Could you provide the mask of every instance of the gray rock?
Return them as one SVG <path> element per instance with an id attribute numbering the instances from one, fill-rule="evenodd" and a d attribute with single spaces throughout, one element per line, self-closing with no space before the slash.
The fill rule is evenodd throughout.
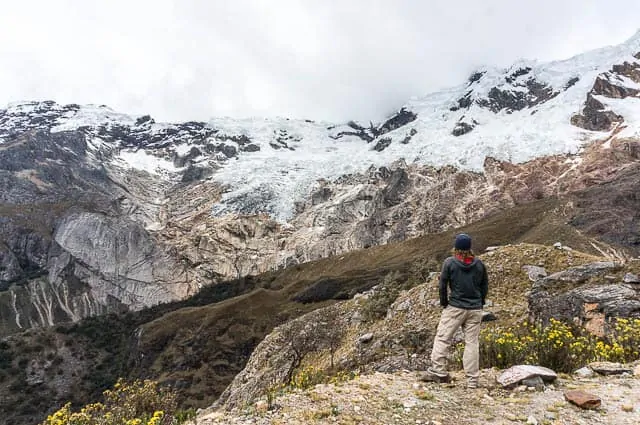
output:
<path id="1" fill-rule="evenodd" d="M 533 415 L 530 415 L 527 419 L 526 424 L 529 425 L 538 425 L 539 422 L 538 421 Z"/>
<path id="2" fill-rule="evenodd" d="M 583 367 L 579 369 L 577 369 L 574 373 L 575 375 L 584 378 L 588 378 L 593 376 L 594 372 L 591 368 L 587 367 Z"/>
<path id="3" fill-rule="evenodd" d="M 482 314 L 482 322 L 486 322 L 498 320 L 495 314 L 493 312 L 489 311 L 483 311 Z"/>
<path id="4" fill-rule="evenodd" d="M 558 375 L 552 370 L 541 366 L 525 365 L 516 365 L 506 370 L 497 378 L 497 382 L 501 384 L 504 387 L 512 387 L 527 379 L 538 377 L 540 377 L 543 382 L 554 382 Z"/>
<path id="5" fill-rule="evenodd" d="M 567 323 L 578 323 L 588 327 L 591 332 L 604 336 L 608 331 L 606 317 L 636 317 L 640 311 L 640 292 L 630 285 L 611 283 L 603 283 L 603 277 L 607 272 L 616 268 L 615 264 L 611 262 L 600 262 L 572 268 L 552 274 L 535 282 L 528 296 L 530 319 L 547 323 L 551 317 Z"/>
<path id="6" fill-rule="evenodd" d="M 374 334 L 372 333 L 367 333 L 363 335 L 362 335 L 358 338 L 358 342 L 361 344 L 366 344 L 372 341 L 374 336 Z"/>
<path id="7" fill-rule="evenodd" d="M 633 373 L 633 368 L 623 365 L 619 363 L 609 362 L 594 362 L 589 364 L 589 368 L 595 372 L 602 375 L 613 375 L 627 373 Z"/>
<path id="8" fill-rule="evenodd" d="M 538 391 L 542 391 L 545 387 L 545 383 L 544 382 L 540 376 L 533 376 L 535 377 L 527 378 L 522 380 L 521 383 L 529 388 L 532 388 Z"/>
<path id="9" fill-rule="evenodd" d="M 526 265 L 521 268 L 526 271 L 530 280 L 535 281 L 548 275 L 546 271 L 543 267 L 532 265 Z"/>
<path id="10" fill-rule="evenodd" d="M 640 278 L 639 276 L 632 273 L 627 273 L 624 275 L 623 282 L 626 283 L 632 283 L 637 284 L 635 283 L 640 283 Z"/>

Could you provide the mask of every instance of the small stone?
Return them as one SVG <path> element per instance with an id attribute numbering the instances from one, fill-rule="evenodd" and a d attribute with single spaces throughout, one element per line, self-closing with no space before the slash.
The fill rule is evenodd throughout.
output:
<path id="1" fill-rule="evenodd" d="M 543 267 L 531 265 L 526 265 L 521 268 L 526 271 L 529 279 L 530 280 L 534 282 L 541 278 L 543 278 L 547 276 L 548 275 L 546 271 Z"/>
<path id="2" fill-rule="evenodd" d="M 634 406 L 630 404 L 623 404 L 621 407 L 623 411 L 628 412 L 633 412 L 634 410 Z"/>
<path id="3" fill-rule="evenodd" d="M 527 419 L 527 420 L 526 424 L 531 425 L 538 425 L 538 422 L 536 418 L 532 415 L 530 415 Z"/>
<path id="4" fill-rule="evenodd" d="M 562 244 L 559 242 L 557 242 L 553 244 L 553 247 L 557 249 L 561 249 L 562 248 Z"/>
<path id="5" fill-rule="evenodd" d="M 574 374 L 580 377 L 584 378 L 588 378 L 593 376 L 594 374 L 593 370 L 591 368 L 587 367 L 582 367 L 574 372 Z"/>
<path id="6" fill-rule="evenodd" d="M 640 278 L 639 276 L 632 273 L 626 273 L 623 279 L 623 282 L 626 283 L 633 283 L 635 284 L 640 283 Z"/>
<path id="7" fill-rule="evenodd" d="M 516 393 L 517 392 L 525 392 L 527 390 L 527 386 L 525 385 L 521 385 L 515 388 Z"/>
<path id="8" fill-rule="evenodd" d="M 269 406 L 266 400 L 260 400 L 256 402 L 255 407 L 257 413 L 265 413 L 269 410 Z"/>
<path id="9" fill-rule="evenodd" d="M 601 399 L 597 396 L 593 394 L 580 390 L 570 390 L 564 392 L 564 396 L 566 400 L 575 405 L 581 408 L 586 409 L 598 409 L 601 405 Z"/>
<path id="10" fill-rule="evenodd" d="M 497 319 L 497 318 L 493 312 L 487 311 L 483 311 L 482 314 L 482 322 L 496 321 Z"/>
<path id="11" fill-rule="evenodd" d="M 362 335 L 358 338 L 358 342 L 362 344 L 366 344 L 372 341 L 373 337 L 374 337 L 373 333 L 367 333 L 363 335 Z"/>
<path id="12" fill-rule="evenodd" d="M 360 411 L 361 410 L 360 406 L 357 406 L 357 405 L 353 407 L 354 412 L 356 412 L 356 413 Z"/>
<path id="13" fill-rule="evenodd" d="M 552 422 L 556 420 L 556 414 L 552 412 L 546 412 L 544 416 L 546 420 L 550 421 Z"/>
<path id="14" fill-rule="evenodd" d="M 634 368 L 633 374 L 636 376 L 640 376 L 640 364 L 638 365 Z"/>
<path id="15" fill-rule="evenodd" d="M 409 409 L 415 407 L 417 404 L 417 400 L 415 399 L 408 399 L 403 402 L 403 406 L 405 409 Z"/>
<path id="16" fill-rule="evenodd" d="M 503 416 L 508 420 L 513 421 L 517 421 L 518 419 L 516 415 L 509 413 L 507 413 Z"/>

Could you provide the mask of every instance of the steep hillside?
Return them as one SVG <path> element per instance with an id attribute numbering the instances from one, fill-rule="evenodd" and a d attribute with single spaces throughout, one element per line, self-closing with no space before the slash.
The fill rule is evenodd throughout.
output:
<path id="1" fill-rule="evenodd" d="M 33 418 L 38 418 L 69 400 L 81 404 L 97 399 L 101 390 L 113 384 L 118 376 L 155 378 L 174 385 L 179 389 L 183 406 L 206 407 L 212 403 L 244 367 L 255 347 L 277 326 L 306 313 L 353 296 L 383 282 L 394 271 L 401 282 L 423 283 L 431 272 L 435 272 L 450 249 L 453 231 L 367 249 L 213 286 L 182 302 L 167 304 L 138 312 L 85 320 L 76 325 L 32 330 L 6 338 L 2 350 L 2 380 L 0 409 L 8 424 L 22 424 Z M 598 254 L 593 242 L 604 252 L 610 248 L 585 236 L 568 226 L 557 201 L 541 200 L 494 215 L 466 228 L 474 235 L 476 248 L 481 251 L 487 246 L 523 241 L 552 244 L 559 240 L 572 247 Z M 522 276 L 518 266 L 507 273 L 493 272 L 496 290 L 504 284 L 504 296 L 517 289 L 525 291 L 529 284 Z M 535 261 L 549 262 L 549 270 L 560 269 L 569 263 L 544 259 L 544 250 L 526 255 L 539 256 Z M 525 254 L 516 252 L 498 260 L 496 264 L 528 260 L 512 257 Z M 499 311 L 503 317 L 520 317 L 524 312 L 519 309 L 511 313 Z M 591 257 L 576 253 L 574 265 Z"/>

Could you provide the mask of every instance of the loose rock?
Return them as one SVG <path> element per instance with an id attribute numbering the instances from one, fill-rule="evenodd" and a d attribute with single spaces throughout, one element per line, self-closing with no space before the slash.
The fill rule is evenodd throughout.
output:
<path id="1" fill-rule="evenodd" d="M 575 405 L 581 408 L 586 409 L 598 409 L 601 405 L 601 399 L 596 395 L 580 390 L 572 390 L 568 391 L 565 391 L 564 396 L 566 400 Z"/>
<path id="2" fill-rule="evenodd" d="M 493 321 L 497 320 L 497 319 L 496 315 L 492 312 L 488 311 L 483 311 L 482 316 L 482 322 L 486 322 Z"/>
<path id="3" fill-rule="evenodd" d="M 584 378 L 588 378 L 593 376 L 594 375 L 594 371 L 591 368 L 587 367 L 582 367 L 574 372 L 574 374 L 580 377 Z"/>
<path id="4" fill-rule="evenodd" d="M 624 282 L 627 283 L 640 283 L 640 277 L 637 275 L 630 273 L 626 273 L 623 279 Z"/>
<path id="5" fill-rule="evenodd" d="M 358 342 L 362 344 L 365 344 L 371 342 L 373 338 L 373 333 L 366 333 L 358 338 Z"/>
<path id="6" fill-rule="evenodd" d="M 547 276 L 547 272 L 546 271 L 543 267 L 532 265 L 526 265 L 521 268 L 526 271 L 530 280 L 535 281 L 539 279 Z"/>
<path id="7" fill-rule="evenodd" d="M 529 378 L 522 380 L 522 384 L 527 386 L 528 388 L 540 391 L 544 390 L 545 385 L 544 382 L 540 376 L 534 376 L 536 377 Z"/>
<path id="8" fill-rule="evenodd" d="M 259 400 L 255 405 L 256 412 L 261 413 L 265 413 L 269 410 L 269 406 L 267 402 L 263 400 Z"/>
<path id="9" fill-rule="evenodd" d="M 508 387 L 516 385 L 526 379 L 538 376 L 545 382 L 551 382 L 557 379 L 557 374 L 552 370 L 541 366 L 523 365 L 516 365 L 506 370 L 497 378 L 497 382 L 501 384 L 504 387 Z"/>

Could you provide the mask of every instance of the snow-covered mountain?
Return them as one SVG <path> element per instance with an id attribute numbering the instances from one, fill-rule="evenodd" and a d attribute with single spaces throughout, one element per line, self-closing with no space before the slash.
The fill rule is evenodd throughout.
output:
<path id="1" fill-rule="evenodd" d="M 339 124 L 280 118 L 246 119 L 215 118 L 207 122 L 157 123 L 149 116 L 133 116 L 115 112 L 105 106 L 60 105 L 52 101 L 15 103 L 0 111 L 0 289 L 9 291 L 0 328 L 14 329 L 48 324 L 121 309 L 138 308 L 187 296 L 203 285 L 460 226 L 515 205 L 551 197 L 572 197 L 566 201 L 576 227 L 603 237 L 611 243 L 640 250 L 639 207 L 635 198 L 640 157 L 640 32 L 625 43 L 588 52 L 563 61 L 544 63 L 521 61 L 506 69 L 480 69 L 461 85 L 410 101 L 384 122 L 366 125 L 354 122 Z M 592 199 L 609 199 L 619 215 L 595 207 Z"/>
<path id="2" fill-rule="evenodd" d="M 371 166 L 380 167 L 402 158 L 409 163 L 438 166 L 453 165 L 462 169 L 480 171 L 487 156 L 518 163 L 545 155 L 576 152 L 587 142 L 603 137 L 615 128 L 621 138 L 640 135 L 640 54 L 640 32 L 625 43 L 588 52 L 563 61 L 544 63 L 521 61 L 506 69 L 482 69 L 470 76 L 468 81 L 458 86 L 412 100 L 385 122 L 372 125 L 363 125 L 353 122 L 342 124 L 273 118 L 236 119 L 216 118 L 208 122 L 192 122 L 177 124 L 157 123 L 149 116 L 136 117 L 115 112 L 105 106 L 59 105 L 53 102 L 30 102 L 13 104 L 0 112 L 0 143 L 26 130 L 42 129 L 57 132 L 81 129 L 94 147 L 106 146 L 114 154 L 108 157 L 114 163 L 185 181 L 209 176 L 227 187 L 214 212 L 267 213 L 285 222 L 295 214 L 295 203 L 306 199 L 319 179 L 332 180 L 344 175 L 363 172 Z M 606 91 L 604 85 L 620 89 Z"/>

